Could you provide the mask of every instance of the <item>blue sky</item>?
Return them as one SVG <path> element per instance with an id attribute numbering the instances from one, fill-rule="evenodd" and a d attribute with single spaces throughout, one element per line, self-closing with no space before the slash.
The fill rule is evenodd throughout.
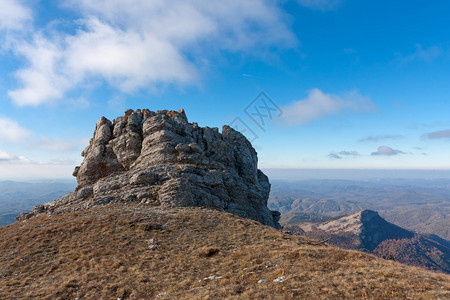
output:
<path id="1" fill-rule="evenodd" d="M 341 169 L 429 169 L 450 170 L 450 3 L 446 1 L 287 0 L 283 1 L 165 1 L 161 0 L 143 1 L 93 0 L 41 1 L 0 0 L 0 179 L 37 178 L 69 178 L 74 167 L 82 161 L 80 154 L 92 135 L 95 123 L 102 115 L 112 119 L 130 108 L 148 108 L 152 110 L 185 108 L 189 119 L 203 126 L 220 127 L 225 124 L 247 124 L 246 133 L 258 152 L 260 168 Z M 253 116 L 255 105 L 266 117 Z M 274 109 L 270 118 L 266 107 Z"/>

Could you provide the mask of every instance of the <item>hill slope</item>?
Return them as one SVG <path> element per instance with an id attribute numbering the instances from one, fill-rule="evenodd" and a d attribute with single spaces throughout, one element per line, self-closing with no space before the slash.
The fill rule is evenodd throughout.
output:
<path id="1" fill-rule="evenodd" d="M 296 226 L 286 226 L 291 232 L 312 238 L 323 239 L 328 241 L 332 244 L 348 249 L 353 249 L 367 251 L 376 254 L 381 257 L 393 258 L 400 262 L 416 266 L 420 266 L 439 271 L 450 273 L 450 249 L 448 241 L 435 236 L 431 236 L 419 235 L 388 222 L 379 216 L 376 211 L 365 210 L 357 213 L 326 221 L 310 222 L 305 222 Z"/>
<path id="2" fill-rule="evenodd" d="M 415 266 L 422 266 L 432 270 L 436 270 L 443 271 L 450 274 L 450 248 L 447 241 L 444 240 L 440 243 L 426 236 L 421 235 L 417 235 L 412 238 L 394 239 L 385 240 L 374 249 L 373 253 L 381 257 L 392 257 L 398 261 L 406 263 Z"/>
<path id="3" fill-rule="evenodd" d="M 131 203 L 111 205 L 57 215 L 37 217 L 0 228 L 0 299 L 111 299 L 119 297 L 123 299 L 148 299 L 158 297 L 164 299 L 220 299 L 225 298 L 248 299 L 290 299 L 309 298 L 314 299 L 371 298 L 384 299 L 401 298 L 448 299 L 450 295 L 450 276 L 403 265 L 356 251 L 343 250 L 300 237 L 293 236 L 251 220 L 226 213 L 202 208 L 164 208 Z"/>

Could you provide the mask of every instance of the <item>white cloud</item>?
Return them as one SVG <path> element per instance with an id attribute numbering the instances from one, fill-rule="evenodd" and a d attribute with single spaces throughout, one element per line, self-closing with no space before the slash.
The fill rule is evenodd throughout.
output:
<path id="1" fill-rule="evenodd" d="M 22 3 L 25 1 L 15 0 L 1 0 L 0 7 L 0 30 L 19 30 L 23 28 L 27 22 L 33 19 L 32 18 L 31 10 Z"/>
<path id="2" fill-rule="evenodd" d="M 343 1 L 344 0 L 297 0 L 297 2 L 301 5 L 311 9 L 324 11 L 331 10 L 332 10 L 338 7 Z"/>
<path id="3" fill-rule="evenodd" d="M 336 95 L 323 93 L 321 90 L 316 88 L 309 91 L 308 96 L 304 99 L 293 102 L 281 108 L 283 112 L 281 122 L 290 125 L 299 125 L 306 124 L 314 120 L 337 114 L 343 112 L 350 111 L 362 113 L 372 112 L 376 110 L 375 104 L 367 97 L 361 95 L 355 91 L 350 92 L 341 97 Z"/>
<path id="4" fill-rule="evenodd" d="M 75 167 L 81 163 L 72 159 L 62 158 L 53 159 L 50 161 L 35 161 L 22 156 L 16 155 L 0 150 L 0 180 L 9 180 L 22 179 L 26 180 L 35 179 L 61 179 L 65 178 L 73 180 L 72 173 Z"/>
<path id="5" fill-rule="evenodd" d="M 199 79 L 199 62 L 222 50 L 243 52 L 252 54 L 264 50 L 266 46 L 289 47 L 295 45 L 296 41 L 291 32 L 282 21 L 282 14 L 276 2 L 268 1 L 249 1 L 231 0 L 226 2 L 217 0 L 209 1 L 155 0 L 151 1 L 131 0 L 124 5 L 123 1 L 115 0 L 83 0 L 79 1 L 66 1 L 66 6 L 82 13 L 82 18 L 76 21 L 80 28 L 74 32 L 54 32 L 46 36 L 42 33 L 36 33 L 32 42 L 15 43 L 15 53 L 23 57 L 29 62 L 28 66 L 16 72 L 16 77 L 21 84 L 19 88 L 9 91 L 9 97 L 19 106 L 30 105 L 34 106 L 64 98 L 65 94 L 79 85 L 99 78 L 123 92 L 131 92 L 141 88 L 150 89 L 161 85 L 174 84 L 178 85 L 195 84 Z"/>
<path id="6" fill-rule="evenodd" d="M 31 161 L 22 156 L 16 156 L 0 150 L 0 163 L 6 163 L 4 162 L 11 163 L 11 162 L 18 163 L 27 163 Z"/>
<path id="7" fill-rule="evenodd" d="M 20 106 L 30 105 L 35 106 L 45 102 L 57 99 L 62 97 L 64 93 L 73 81 L 70 81 L 68 77 L 61 73 L 61 61 L 63 54 L 56 44 L 46 39 L 41 34 L 36 34 L 32 43 L 23 42 L 16 45 L 15 52 L 24 57 L 29 61 L 30 67 L 15 72 L 15 77 L 22 83 L 23 87 L 15 90 L 9 91 L 9 95 L 12 99 L 14 103 Z"/>
<path id="8" fill-rule="evenodd" d="M 68 47 L 65 54 L 65 62 L 66 66 L 78 80 L 92 76 L 99 76 L 104 78 L 112 85 L 117 85 L 122 91 L 131 91 L 144 86 L 150 82 L 164 82 L 169 83 L 173 82 L 184 83 L 192 81 L 196 76 L 194 67 L 182 57 L 181 53 L 168 42 L 150 35 L 142 37 L 138 32 L 124 31 L 114 28 L 95 19 L 86 20 L 89 31 L 80 31 L 76 37 L 70 37 Z"/>
<path id="9" fill-rule="evenodd" d="M 33 149 L 38 150 L 60 152 L 81 151 L 89 144 L 89 138 L 73 139 L 69 138 L 65 139 L 57 138 L 50 138 L 43 136 L 39 138 L 36 137 L 33 132 L 20 126 L 16 121 L 5 118 L 0 118 L 0 142 L 3 143 L 18 144 L 25 145 Z M 6 153 L 0 151 L 0 159 L 4 160 L 8 157 Z M 11 155 L 9 157 L 14 158 L 20 157 Z"/>
<path id="10" fill-rule="evenodd" d="M 0 150 L 0 161 L 9 161 L 13 159 L 15 159 L 13 158 L 15 157 L 10 154 L 6 152 Z"/>
<path id="11" fill-rule="evenodd" d="M 85 15 L 96 16 L 107 23 L 112 24 L 138 32 L 145 32 L 150 33 L 158 39 L 167 41 L 176 48 L 209 39 L 214 44 L 219 43 L 220 48 L 237 49 L 241 50 L 256 46 L 271 45 L 278 43 L 284 44 L 293 42 L 293 36 L 281 20 L 282 13 L 274 1 L 264 0 L 251 0 L 247 1 L 235 0 L 224 1 L 216 0 L 209 1 L 199 0 L 186 1 L 180 0 L 173 0 L 169 2 L 165 0 L 144 1 L 140 0 L 129 0 L 125 6 L 121 0 L 69 0 L 71 6 L 82 11 Z"/>
<path id="12" fill-rule="evenodd" d="M 22 156 L 15 156 L 2 151 L 0 151 L 0 180 L 5 180 L 24 179 L 28 180 L 33 179 L 54 179 L 73 178 L 71 175 L 77 163 L 75 161 L 68 159 L 60 159 L 49 162 L 38 162 L 30 160 Z"/>
<path id="13" fill-rule="evenodd" d="M 29 137 L 32 133 L 28 130 L 22 127 L 15 121 L 10 119 L 4 118 L 0 118 L 0 142 L 9 142 L 13 143 L 17 142 L 21 142 L 25 139 Z"/>
<path id="14" fill-rule="evenodd" d="M 377 155 L 384 156 L 391 156 L 400 154 L 404 154 L 406 153 L 400 150 L 394 149 L 390 147 L 386 146 L 379 146 L 376 152 L 372 152 L 371 155 L 374 156 L 379 156 Z"/>

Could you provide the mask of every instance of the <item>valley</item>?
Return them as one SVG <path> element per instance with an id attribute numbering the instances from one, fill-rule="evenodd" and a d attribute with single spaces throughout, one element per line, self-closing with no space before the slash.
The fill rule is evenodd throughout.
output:
<path id="1" fill-rule="evenodd" d="M 321 220 L 331 217 L 337 217 L 368 209 L 376 211 L 389 222 L 413 231 L 426 234 L 434 234 L 444 239 L 450 239 L 450 181 L 445 179 L 431 179 L 427 180 L 411 179 L 391 179 L 387 180 L 367 180 L 363 181 L 349 180 L 320 180 L 282 181 L 278 180 L 272 181 L 272 187 L 268 205 L 270 209 L 282 212 L 281 223 L 286 224 L 293 224 L 310 220 Z"/>
<path id="2" fill-rule="evenodd" d="M 38 181 L 30 182 L 8 181 L 0 181 L 0 227 L 14 222 L 16 217 L 21 213 L 32 209 L 36 205 L 42 204 L 56 199 L 72 191 L 76 185 L 74 181 L 64 180 L 55 180 L 51 181 Z"/>

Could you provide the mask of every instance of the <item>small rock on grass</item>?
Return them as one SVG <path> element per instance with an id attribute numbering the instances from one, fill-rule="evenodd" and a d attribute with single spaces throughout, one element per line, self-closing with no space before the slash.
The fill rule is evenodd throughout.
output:
<path id="1" fill-rule="evenodd" d="M 220 279 L 223 277 L 221 276 L 212 275 L 203 279 L 206 280 L 213 280 Z"/>
<path id="2" fill-rule="evenodd" d="M 284 282 L 286 280 L 286 276 L 281 276 L 273 280 L 273 282 Z"/>
<path id="3" fill-rule="evenodd" d="M 262 279 L 260 280 L 256 283 L 260 284 L 268 282 L 268 280 Z"/>

